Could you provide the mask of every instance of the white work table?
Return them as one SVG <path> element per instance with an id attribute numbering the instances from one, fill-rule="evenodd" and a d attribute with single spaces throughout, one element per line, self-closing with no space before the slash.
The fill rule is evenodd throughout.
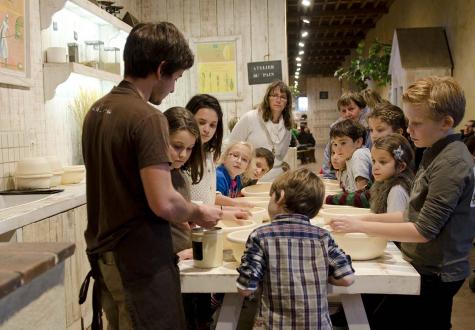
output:
<path id="1" fill-rule="evenodd" d="M 353 266 L 355 270 L 355 283 L 349 287 L 329 286 L 329 293 L 339 295 L 347 318 L 349 329 L 370 329 L 361 298 L 361 294 L 366 293 L 419 295 L 420 285 L 420 276 L 414 268 L 402 258 L 401 252 L 391 241 L 387 246 L 384 255 L 377 259 L 365 261 L 353 261 Z M 235 282 L 238 275 L 236 270 L 238 262 L 225 262 L 221 267 L 210 269 L 204 269 L 194 268 L 192 259 L 180 262 L 181 280 L 181 288 L 183 293 L 202 293 L 221 292 L 225 295 L 218 322 L 217 329 L 235 329 L 238 321 L 243 299 L 238 295 Z"/>

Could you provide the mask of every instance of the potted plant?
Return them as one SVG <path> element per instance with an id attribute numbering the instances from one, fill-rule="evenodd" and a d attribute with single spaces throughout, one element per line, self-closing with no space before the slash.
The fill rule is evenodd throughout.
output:
<path id="1" fill-rule="evenodd" d="M 362 56 L 365 44 L 363 41 L 359 43 L 356 51 L 357 57 L 351 60 L 349 67 L 340 68 L 335 72 L 334 76 L 339 78 L 339 80 L 347 80 L 355 84 L 360 89 L 367 88 L 369 79 L 373 81 L 379 86 L 383 86 L 390 82 L 390 74 L 388 73 L 391 50 L 391 45 L 380 42 L 376 39 L 369 48 L 367 57 Z"/>

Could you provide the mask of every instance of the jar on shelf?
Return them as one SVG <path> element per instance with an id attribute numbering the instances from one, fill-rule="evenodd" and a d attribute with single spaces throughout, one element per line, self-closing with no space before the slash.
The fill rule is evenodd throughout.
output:
<path id="1" fill-rule="evenodd" d="M 103 55 L 101 63 L 100 69 L 116 74 L 120 74 L 120 48 L 116 47 L 104 47 Z"/>
<path id="2" fill-rule="evenodd" d="M 99 69 L 101 65 L 100 62 L 101 62 L 104 42 L 103 42 L 99 40 L 94 40 L 96 41 L 85 41 L 85 60 L 83 63 L 84 65 Z"/>

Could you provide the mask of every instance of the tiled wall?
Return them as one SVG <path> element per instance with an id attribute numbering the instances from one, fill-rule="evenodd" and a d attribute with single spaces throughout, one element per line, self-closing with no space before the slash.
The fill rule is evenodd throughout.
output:
<path id="1" fill-rule="evenodd" d="M 0 84 L 0 190 L 13 188 L 12 176 L 15 169 L 15 162 L 23 158 L 34 156 L 57 155 L 64 165 L 78 163 L 78 134 L 75 134 L 75 124 L 67 108 L 67 102 L 58 100 L 45 104 L 43 92 L 43 74 L 42 70 L 43 56 L 40 27 L 39 0 L 26 0 L 29 4 L 29 13 L 31 80 L 32 86 L 27 89 L 8 85 Z M 122 12 L 130 11 L 135 17 L 140 17 L 141 1 L 123 0 L 118 2 L 125 7 Z"/>

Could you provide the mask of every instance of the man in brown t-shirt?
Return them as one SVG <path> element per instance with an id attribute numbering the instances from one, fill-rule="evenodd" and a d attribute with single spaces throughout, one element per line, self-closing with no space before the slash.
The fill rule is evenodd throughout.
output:
<path id="1" fill-rule="evenodd" d="M 172 186 L 169 165 L 168 124 L 163 114 L 147 104 L 148 100 L 158 105 L 174 88 L 175 82 L 193 63 L 193 56 L 182 34 L 170 23 L 163 22 L 156 24 L 138 24 L 131 32 L 127 39 L 124 50 L 125 74 L 123 81 L 92 106 L 85 119 L 83 129 L 83 154 L 87 172 L 87 196 L 88 224 L 85 234 L 87 249 L 95 279 L 94 298 L 100 298 L 111 328 L 162 329 L 181 329 L 185 327 L 180 291 L 179 274 L 173 250 L 169 222 L 181 223 L 190 219 L 204 227 L 213 227 L 221 216 L 221 210 L 208 206 L 197 206 L 186 201 Z M 95 317 L 93 328 L 100 321 Z M 95 316 L 100 312 L 96 307 Z"/>

